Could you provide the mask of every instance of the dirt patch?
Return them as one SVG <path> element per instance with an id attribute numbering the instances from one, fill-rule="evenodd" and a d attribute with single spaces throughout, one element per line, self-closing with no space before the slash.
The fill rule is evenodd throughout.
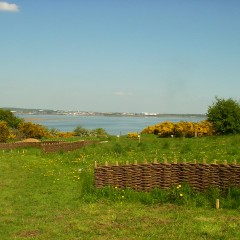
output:
<path id="1" fill-rule="evenodd" d="M 33 138 L 28 138 L 26 139 L 25 139 L 21 142 L 40 142 L 40 140 Z"/>
<path id="2" fill-rule="evenodd" d="M 18 236 L 26 238 L 28 237 L 31 238 L 36 236 L 40 234 L 39 230 L 31 230 L 33 231 L 30 230 L 28 231 L 24 231 L 19 233 Z"/>

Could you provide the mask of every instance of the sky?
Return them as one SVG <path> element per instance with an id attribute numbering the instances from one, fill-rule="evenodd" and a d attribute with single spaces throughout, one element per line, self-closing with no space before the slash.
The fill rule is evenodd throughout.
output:
<path id="1" fill-rule="evenodd" d="M 122 112 L 175 113 L 202 114 L 207 113 L 208 107 L 214 103 L 215 97 L 224 98 L 232 98 L 239 101 L 240 83 L 240 0 L 91 0 L 46 0 L 36 1 L 20 0 L 0 1 L 0 107 L 37 108 L 41 109 L 110 112 Z"/>

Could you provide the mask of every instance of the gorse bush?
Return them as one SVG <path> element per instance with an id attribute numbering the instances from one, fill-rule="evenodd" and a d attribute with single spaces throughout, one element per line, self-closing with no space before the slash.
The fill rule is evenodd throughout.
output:
<path id="1" fill-rule="evenodd" d="M 63 138 L 70 138 L 76 136 L 74 132 L 58 132 L 56 137 Z"/>
<path id="2" fill-rule="evenodd" d="M 19 132 L 23 134 L 23 137 L 28 138 L 35 138 L 40 139 L 46 137 L 46 138 L 51 136 L 47 128 L 41 125 L 32 123 L 30 122 L 23 122 L 19 124 L 18 128 Z"/>
<path id="3" fill-rule="evenodd" d="M 7 125 L 7 122 L 3 121 L 0 121 L 0 142 L 6 142 L 8 138 L 10 133 L 9 129 Z"/>
<path id="4" fill-rule="evenodd" d="M 160 124 L 155 125 L 154 134 L 158 135 L 160 137 L 165 137 L 170 136 L 174 134 L 174 124 L 171 122 L 165 121 L 167 122 L 164 122 Z"/>
<path id="5" fill-rule="evenodd" d="M 168 121 L 157 124 L 153 126 L 148 126 L 147 128 L 143 129 L 141 133 L 144 134 L 154 134 L 159 136 L 160 137 L 169 137 L 173 136 L 178 137 L 192 137 L 197 136 L 201 137 L 206 136 L 211 136 L 213 135 L 215 131 L 214 132 L 213 124 L 210 122 L 205 120 L 198 123 L 188 122 L 180 122 L 176 123 L 168 122 Z"/>
<path id="6" fill-rule="evenodd" d="M 138 138 L 139 137 L 138 133 L 134 132 L 130 133 L 128 133 L 128 138 Z"/>

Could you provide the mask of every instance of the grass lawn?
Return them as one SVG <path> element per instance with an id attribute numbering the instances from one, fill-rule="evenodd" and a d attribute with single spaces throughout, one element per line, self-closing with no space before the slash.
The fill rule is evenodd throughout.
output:
<path id="1" fill-rule="evenodd" d="M 226 160 L 240 162 L 239 136 L 196 139 L 160 139 L 153 136 L 142 136 L 140 145 L 137 140 L 128 139 L 123 137 L 119 140 L 112 138 L 102 144 L 90 146 L 72 152 L 51 154 L 45 154 L 37 149 L 24 149 L 0 152 L 0 240 L 25 239 L 54 239 L 58 240 L 65 239 L 92 239 L 96 240 L 115 239 L 204 239 L 240 239 L 240 207 L 216 209 L 210 205 L 195 207 L 191 205 L 180 205 L 168 203 L 157 203 L 151 204 L 135 199 L 124 199 L 117 201 L 96 192 L 92 186 L 92 181 L 94 161 L 103 164 L 106 160 L 113 163 L 117 160 L 121 162 L 138 160 L 142 161 L 146 158 L 151 162 L 155 157 L 160 161 L 167 157 L 169 162 L 174 161 L 175 157 L 179 161 L 185 160 L 189 162 L 194 159 L 211 161 L 215 159 L 219 162 Z"/>

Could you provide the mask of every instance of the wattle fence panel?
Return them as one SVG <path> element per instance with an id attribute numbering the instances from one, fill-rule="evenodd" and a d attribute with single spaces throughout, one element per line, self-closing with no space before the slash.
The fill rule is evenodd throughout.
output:
<path id="1" fill-rule="evenodd" d="M 240 187 L 240 166 L 235 163 L 231 164 L 225 164 L 187 163 L 144 163 L 140 164 L 127 164 L 118 166 L 118 164 L 114 166 L 107 165 L 103 166 L 95 166 L 94 172 L 95 180 L 95 185 L 97 188 L 101 188 L 105 186 L 111 186 L 121 188 L 131 188 L 138 191 L 149 191 L 155 188 L 166 189 L 185 183 L 189 184 L 193 189 L 202 191 L 210 187 L 214 187 L 222 189 L 226 189 L 230 187 Z"/>

